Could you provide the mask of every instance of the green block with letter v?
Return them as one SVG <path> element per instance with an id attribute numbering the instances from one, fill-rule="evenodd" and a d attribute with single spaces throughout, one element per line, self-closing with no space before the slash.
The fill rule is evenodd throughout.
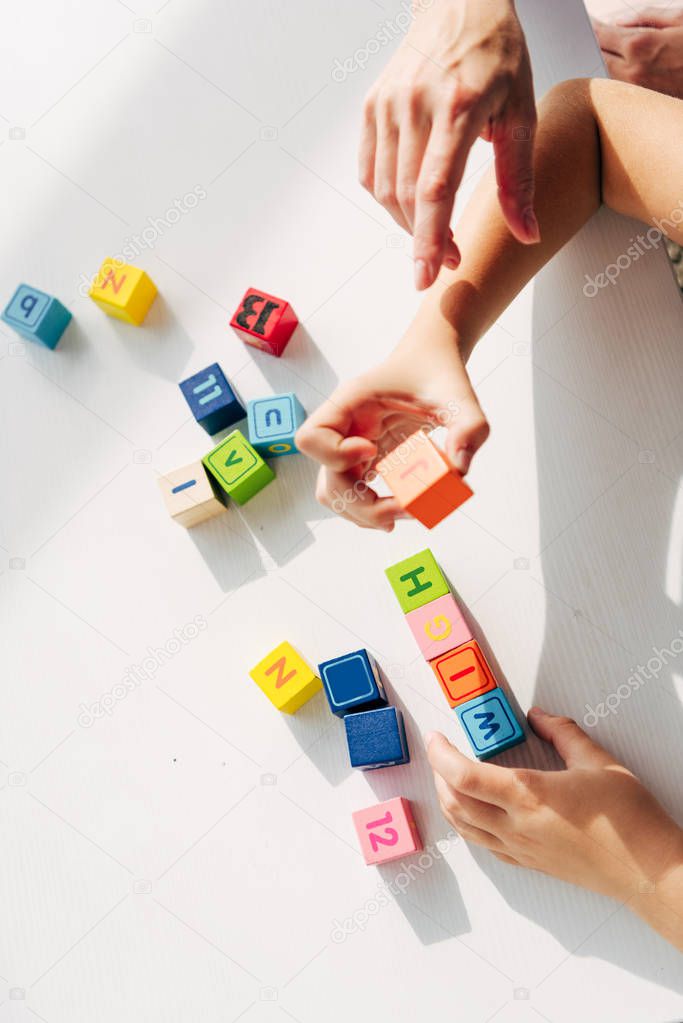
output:
<path id="1" fill-rule="evenodd" d="M 203 463 L 222 488 L 236 503 L 243 505 L 275 478 L 273 472 L 238 429 L 231 433 L 215 448 L 202 459 Z"/>
<path id="2" fill-rule="evenodd" d="M 450 592 L 449 587 L 431 551 L 426 549 L 386 569 L 386 574 L 404 613 L 410 612 Z"/>

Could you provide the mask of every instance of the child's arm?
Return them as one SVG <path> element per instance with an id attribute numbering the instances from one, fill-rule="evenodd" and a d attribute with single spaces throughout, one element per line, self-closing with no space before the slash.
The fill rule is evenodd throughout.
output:
<path id="1" fill-rule="evenodd" d="M 445 816 L 465 838 L 487 848 L 503 862 L 535 869 L 619 900 L 683 952 L 683 832 L 640 782 L 569 719 L 550 715 L 534 707 L 528 718 L 539 737 L 551 742 L 568 767 L 562 771 L 515 770 L 488 763 L 473 763 L 437 732 L 426 736 L 428 758 L 434 771 L 437 794 Z"/>
<path id="2" fill-rule="evenodd" d="M 680 209 L 678 189 L 683 176 L 683 102 L 633 86 L 604 80 L 580 80 L 559 84 L 541 103 L 535 155 L 536 189 L 535 208 L 541 228 L 541 243 L 531 246 L 519 244 L 510 233 L 501 214 L 494 177 L 487 174 L 466 209 L 455 232 L 463 261 L 456 271 L 442 270 L 401 342 L 387 360 L 356 379 L 342 384 L 302 427 L 297 440 L 300 449 L 322 463 L 317 492 L 320 502 L 361 525 L 391 530 L 401 510 L 393 498 L 378 498 L 370 488 L 356 485 L 375 459 L 423 422 L 449 423 L 446 452 L 457 469 L 466 473 L 473 455 L 488 435 L 488 426 L 464 365 L 476 342 L 527 282 L 590 218 L 603 201 L 619 212 L 651 222 L 655 216 L 665 221 L 668 236 L 683 241 L 683 226 L 670 220 L 671 212 Z"/>

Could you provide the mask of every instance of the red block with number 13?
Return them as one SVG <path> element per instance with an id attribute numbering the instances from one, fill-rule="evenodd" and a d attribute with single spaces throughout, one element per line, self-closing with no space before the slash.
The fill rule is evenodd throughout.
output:
<path id="1" fill-rule="evenodd" d="M 287 301 L 254 288 L 249 288 L 232 318 L 230 324 L 243 341 L 277 357 L 281 356 L 298 323 L 296 315 Z"/>

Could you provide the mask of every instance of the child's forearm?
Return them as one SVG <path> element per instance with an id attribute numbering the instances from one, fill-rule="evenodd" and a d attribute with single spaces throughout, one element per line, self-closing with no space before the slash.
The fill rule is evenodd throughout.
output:
<path id="1" fill-rule="evenodd" d="M 455 236 L 464 258 L 456 271 L 443 270 L 422 304 L 410 334 L 457 340 L 466 359 L 475 343 L 539 269 L 582 227 L 604 202 L 617 211 L 649 222 L 663 218 L 668 236 L 683 240 L 682 226 L 671 219 L 671 213 L 679 208 L 683 195 L 677 195 L 683 174 L 683 102 L 623 83 L 600 80 L 578 80 L 557 85 L 540 104 L 535 158 L 536 172 L 536 213 L 541 227 L 541 243 L 531 246 L 521 245 L 512 237 L 500 213 L 495 180 L 490 172 L 480 184 L 458 224 Z"/>

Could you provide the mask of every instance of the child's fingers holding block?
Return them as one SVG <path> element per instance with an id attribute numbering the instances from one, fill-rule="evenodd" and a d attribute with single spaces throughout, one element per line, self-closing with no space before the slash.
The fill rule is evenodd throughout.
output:
<path id="1" fill-rule="evenodd" d="M 434 443 L 423 431 L 418 430 L 377 463 L 376 468 L 402 507 L 428 528 L 432 528 L 473 495 L 472 491 Z"/>

